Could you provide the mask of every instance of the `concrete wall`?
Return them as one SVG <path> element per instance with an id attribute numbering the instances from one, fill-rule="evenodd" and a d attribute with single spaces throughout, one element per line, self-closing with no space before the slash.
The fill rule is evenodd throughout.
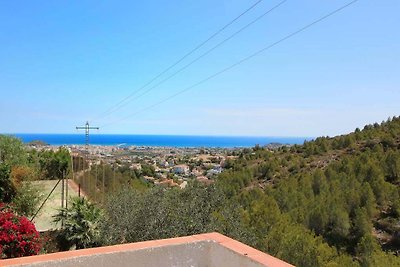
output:
<path id="1" fill-rule="evenodd" d="M 208 259 L 207 255 L 210 249 L 210 242 L 204 241 L 178 245 L 169 245 L 158 247 L 148 248 L 136 250 L 119 251 L 102 254 L 97 254 L 50 261 L 46 262 L 40 262 L 35 264 L 31 264 L 28 266 L 59 267 L 67 267 L 84 266 L 91 267 L 114 266 L 118 266 L 122 267 L 127 266 L 134 266 L 141 267 L 147 266 L 151 267 L 162 266 L 174 266 L 178 267 L 182 266 L 191 266 L 195 267 L 208 266 Z"/>
<path id="2" fill-rule="evenodd" d="M 264 265 L 254 261 L 247 257 L 218 244 L 220 243 L 214 243 L 210 244 L 211 248 L 208 256 L 209 264 L 204 266 L 216 267 L 220 266 L 239 267 L 259 267 Z"/>
<path id="3" fill-rule="evenodd" d="M 213 241 L 200 241 L 198 242 L 176 245 L 169 245 L 158 247 L 127 251 L 121 251 L 102 254 L 98 254 L 48 261 L 29 264 L 29 266 L 46 267 L 67 267 L 84 266 L 91 267 L 114 266 L 126 267 L 130 266 L 145 267 L 173 266 L 178 267 L 217 267 L 221 266 L 240 267 L 257 267 L 264 266 L 251 260 L 224 247 Z"/>
<path id="4" fill-rule="evenodd" d="M 0 266 L 9 266 L 66 267 L 85 266 L 92 267 L 115 266 L 155 267 L 162 266 L 187 267 L 218 267 L 222 266 L 237 267 L 258 267 L 262 266 L 279 267 L 290 267 L 291 265 L 267 254 L 250 247 L 237 241 L 217 233 L 208 233 L 199 235 L 134 243 L 112 246 L 78 250 L 4 260 L 0 260 Z"/>

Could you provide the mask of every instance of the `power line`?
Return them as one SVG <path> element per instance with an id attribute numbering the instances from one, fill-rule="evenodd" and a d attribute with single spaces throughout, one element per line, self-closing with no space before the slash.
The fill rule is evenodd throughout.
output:
<path id="1" fill-rule="evenodd" d="M 142 86 L 140 88 L 124 98 L 116 104 L 111 107 L 105 111 L 95 118 L 93 119 L 98 119 L 108 115 L 110 113 L 112 113 L 122 105 L 129 99 L 152 83 L 168 71 L 184 60 L 186 58 L 202 47 L 212 39 L 231 25 L 244 15 L 247 13 L 263 1 L 264 0 L 259 0 L 253 4 L 248 8 L 213 34 L 205 40 L 196 46 L 191 50 L 175 62 L 158 74 L 145 84 Z"/>
<path id="2" fill-rule="evenodd" d="M 146 107 L 119 120 L 112 122 L 106 124 L 101 127 L 104 127 L 116 123 L 120 122 L 127 119 L 140 113 L 148 110 L 166 102 L 175 97 L 216 77 L 243 63 L 251 59 L 281 43 L 302 32 L 313 26 L 318 23 L 332 16 L 357 2 L 359 0 L 354 0 L 338 8 L 316 20 L 289 34 L 275 42 L 266 46 L 252 54 L 223 69 L 190 86 L 168 97 L 161 100 L 152 105 Z"/>
<path id="3" fill-rule="evenodd" d="M 194 59 L 190 62 L 179 69 L 167 77 L 145 91 L 139 95 L 122 104 L 117 107 L 111 112 L 106 115 L 107 116 L 115 112 L 124 106 L 133 101 L 138 99 L 149 92 L 158 87 L 162 84 L 169 80 L 201 59 L 237 35 L 247 28 L 249 27 L 258 21 L 277 8 L 286 2 L 288 0 L 283 0 L 276 5 L 269 9 L 258 17 L 235 32 L 231 35 L 220 42 L 202 54 Z"/>

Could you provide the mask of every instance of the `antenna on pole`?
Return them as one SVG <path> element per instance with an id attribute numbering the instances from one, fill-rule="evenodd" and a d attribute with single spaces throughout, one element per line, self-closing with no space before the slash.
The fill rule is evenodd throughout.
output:
<path id="1" fill-rule="evenodd" d="M 87 121 L 85 125 L 86 126 L 77 126 L 76 129 L 79 130 L 85 130 L 85 158 L 87 163 L 88 163 L 89 145 L 90 137 L 89 139 L 90 131 L 91 130 L 98 130 L 101 128 L 97 127 L 91 127 L 88 121 Z M 83 164 L 83 169 L 84 173 L 82 174 L 85 174 L 85 164 Z M 90 167 L 89 164 L 88 167 Z M 85 179 L 82 180 L 85 181 Z M 79 186 L 80 188 L 80 183 Z"/>

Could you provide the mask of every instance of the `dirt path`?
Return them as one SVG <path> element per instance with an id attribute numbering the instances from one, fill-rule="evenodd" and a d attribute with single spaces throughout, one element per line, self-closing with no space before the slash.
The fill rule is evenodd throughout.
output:
<path id="1" fill-rule="evenodd" d="M 79 185 L 74 181 L 70 179 L 69 178 L 68 183 L 69 187 L 74 190 L 76 194 L 79 194 Z M 87 194 L 82 190 L 84 189 L 80 188 L 80 195 L 83 197 L 87 197 Z"/>

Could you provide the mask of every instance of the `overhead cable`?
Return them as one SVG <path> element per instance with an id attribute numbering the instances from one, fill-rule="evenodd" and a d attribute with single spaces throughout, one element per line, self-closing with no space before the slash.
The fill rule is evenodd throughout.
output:
<path id="1" fill-rule="evenodd" d="M 253 4 L 245 10 L 232 20 L 230 21 L 205 40 L 199 44 L 172 64 L 158 74 L 138 89 L 134 91 L 130 94 L 114 105 L 90 121 L 99 119 L 109 115 L 119 109 L 127 101 L 139 92 L 148 86 L 164 74 L 170 70 L 181 62 L 196 51 L 202 47 L 211 40 L 231 25 L 263 1 L 264 0 L 259 0 Z"/>
<path id="2" fill-rule="evenodd" d="M 115 121 L 105 124 L 101 127 L 104 127 L 123 121 L 132 117 L 138 114 L 151 109 L 168 101 L 171 99 L 176 97 L 220 75 L 253 58 L 270 49 L 283 42 L 304 31 L 311 27 L 343 10 L 359 1 L 360 0 L 354 0 L 336 9 L 314 21 L 276 41 L 247 56 L 233 64 L 189 86 L 155 103 L 137 111 L 127 116 Z"/>

